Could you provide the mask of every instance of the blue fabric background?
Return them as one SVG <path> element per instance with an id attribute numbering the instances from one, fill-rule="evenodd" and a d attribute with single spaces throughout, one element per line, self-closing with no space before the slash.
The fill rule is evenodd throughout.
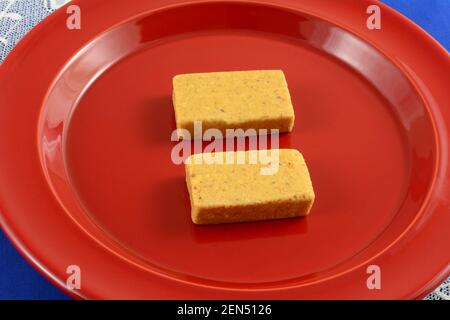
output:
<path id="1" fill-rule="evenodd" d="M 66 295 L 56 288 L 46 280 L 25 261 L 13 247 L 2 232 L 0 230 L 0 299 L 69 299 Z M 450 50 L 450 0 L 383 0 L 383 2 L 399 11 L 421 26 L 449 50 Z M 48 13 L 33 14 L 37 18 L 27 25 L 26 28 L 30 28 Z M 27 6 L 27 9 L 39 0 L 21 0 L 31 4 Z M 24 33 L 26 30 L 18 31 Z M 0 4 L 5 0 L 0 0 Z M 0 57 L 2 59 L 3 51 Z"/>

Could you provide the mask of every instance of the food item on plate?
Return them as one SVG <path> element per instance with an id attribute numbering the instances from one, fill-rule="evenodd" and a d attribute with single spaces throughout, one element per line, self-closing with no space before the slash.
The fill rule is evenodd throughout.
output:
<path id="1" fill-rule="evenodd" d="M 259 70 L 255 71 L 240 71 L 186 74 L 178 75 L 173 78 L 173 102 L 176 120 L 177 129 L 188 129 L 190 137 L 194 137 L 194 123 L 201 121 L 202 129 L 217 128 L 226 136 L 226 129 L 253 129 L 257 131 L 261 129 L 277 129 L 281 132 L 292 132 L 295 117 L 290 95 L 284 73 L 280 70 Z"/>
<path id="2" fill-rule="evenodd" d="M 206 153 L 192 155 L 185 161 L 186 181 L 190 196 L 192 221 L 196 224 L 214 224 L 287 218 L 307 215 L 310 211 L 315 197 L 309 173 L 304 158 L 298 150 L 284 149 L 276 149 L 274 150 L 263 150 L 228 152 Z"/>

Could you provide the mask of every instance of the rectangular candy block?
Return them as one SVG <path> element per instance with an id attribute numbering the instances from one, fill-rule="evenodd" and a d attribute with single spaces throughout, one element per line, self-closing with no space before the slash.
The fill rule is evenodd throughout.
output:
<path id="1" fill-rule="evenodd" d="M 192 138 L 194 134 L 194 121 L 201 121 L 203 131 L 212 128 L 218 128 L 224 136 L 226 129 L 269 129 L 277 129 L 281 132 L 292 132 L 295 117 L 290 95 L 284 73 L 279 70 L 261 70 L 259 71 L 245 71 L 202 73 L 177 75 L 173 79 L 173 100 L 177 129 L 188 129 Z"/>
<path id="2" fill-rule="evenodd" d="M 267 150 L 211 153 L 196 154 L 189 157 L 185 164 L 187 186 L 189 191 L 191 204 L 191 219 L 196 224 L 214 224 L 286 218 L 304 216 L 308 214 L 313 204 L 315 197 L 309 173 L 303 157 L 297 150 L 279 149 L 276 157 L 263 157 L 263 153 Z M 261 169 L 268 166 L 267 158 L 273 161 L 278 161 L 277 168 L 272 174 L 264 175 Z M 252 155 L 260 160 L 250 163 Z M 217 159 L 223 159 L 222 163 L 217 163 Z M 213 154 L 215 162 L 210 161 Z"/>

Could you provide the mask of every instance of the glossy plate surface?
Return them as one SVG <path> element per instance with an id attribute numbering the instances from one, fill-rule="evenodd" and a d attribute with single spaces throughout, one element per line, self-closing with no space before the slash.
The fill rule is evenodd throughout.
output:
<path id="1" fill-rule="evenodd" d="M 72 2 L 82 9 L 82 30 L 68 30 L 65 26 L 67 16 L 64 9 L 49 17 L 22 41 L 0 69 L 0 216 L 3 228 L 22 253 L 52 280 L 64 288 L 68 265 L 79 265 L 82 277 L 81 289 L 69 292 L 80 298 L 282 298 L 286 299 L 341 298 L 418 298 L 438 284 L 450 271 L 450 233 L 444 231 L 450 224 L 448 145 L 450 65 L 447 52 L 419 28 L 382 4 L 382 30 L 366 29 L 366 8 L 374 1 L 296 1 L 292 0 L 224 1 L 137 0 L 132 2 L 93 0 Z M 296 112 L 295 132 L 281 136 L 280 147 L 299 149 L 308 161 L 317 199 L 309 218 L 205 227 L 192 225 L 183 167 L 172 163 L 170 154 L 175 142 L 169 140 L 175 125 L 171 96 L 171 77 L 180 73 L 281 68 L 286 74 Z M 381 266 L 382 290 L 369 290 L 366 284 L 368 265 Z"/>

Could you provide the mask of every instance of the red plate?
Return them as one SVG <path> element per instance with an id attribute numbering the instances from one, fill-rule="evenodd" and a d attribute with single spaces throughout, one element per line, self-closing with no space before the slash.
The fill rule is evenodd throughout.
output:
<path id="1" fill-rule="evenodd" d="M 450 64 L 447 52 L 415 25 L 381 3 L 382 30 L 366 29 L 367 7 L 374 1 L 294 0 L 221 1 L 139 0 L 131 1 L 92 0 L 72 2 L 82 8 L 82 30 L 67 30 L 65 10 L 59 10 L 30 33 L 10 55 L 0 70 L 0 195 L 2 226 L 17 247 L 34 265 L 64 289 L 69 264 L 81 267 L 81 288 L 70 293 L 83 298 L 288 298 L 418 298 L 440 283 L 450 271 L 450 186 L 448 145 Z M 310 217 L 303 219 L 203 227 L 192 225 L 183 167 L 172 164 L 170 135 L 175 126 L 171 97 L 171 78 L 178 73 L 253 69 L 283 69 L 287 77 L 297 114 L 294 133 L 282 136 L 280 146 L 301 149 L 309 163 L 317 200 Z M 382 290 L 367 289 L 367 266 L 380 266 Z"/>

